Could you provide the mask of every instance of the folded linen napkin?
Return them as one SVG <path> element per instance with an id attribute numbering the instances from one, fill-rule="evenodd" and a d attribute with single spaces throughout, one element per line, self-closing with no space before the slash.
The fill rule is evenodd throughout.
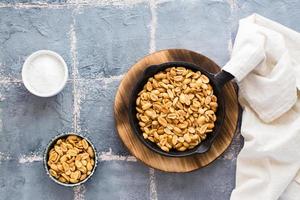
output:
<path id="1" fill-rule="evenodd" d="M 241 132 L 244 138 L 244 146 L 237 158 L 236 187 L 233 191 L 231 196 L 231 200 L 263 200 L 288 199 L 293 200 L 296 196 L 300 200 L 300 187 L 297 188 L 297 182 L 293 181 L 300 167 L 300 93 L 297 89 L 300 85 L 300 34 L 275 22 L 256 14 L 254 14 L 239 21 L 239 27 L 232 53 L 231 59 L 222 69 L 234 75 L 240 87 L 239 96 L 239 101 L 243 108 Z"/>

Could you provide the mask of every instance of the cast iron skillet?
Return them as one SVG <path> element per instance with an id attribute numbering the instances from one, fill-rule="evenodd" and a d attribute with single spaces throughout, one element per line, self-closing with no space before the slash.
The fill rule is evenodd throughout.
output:
<path id="1" fill-rule="evenodd" d="M 144 145 L 155 152 L 165 156 L 176 157 L 182 157 L 191 155 L 196 154 L 204 153 L 208 151 L 212 144 L 215 139 L 219 133 L 222 127 L 225 115 L 224 100 L 224 96 L 222 92 L 222 88 L 224 84 L 234 78 L 234 76 L 227 72 L 222 70 L 216 74 L 211 73 L 194 64 L 186 62 L 168 62 L 162 64 L 149 66 L 143 73 L 137 82 L 137 83 L 133 89 L 132 94 L 130 98 L 129 105 L 129 119 L 132 127 L 135 133 Z M 148 82 L 148 78 L 152 77 L 159 72 L 171 67 L 181 67 L 179 66 L 189 69 L 193 71 L 199 71 L 210 79 L 210 83 L 213 87 L 214 93 L 217 97 L 218 108 L 216 114 L 217 118 L 213 132 L 209 133 L 206 139 L 197 146 L 195 148 L 181 152 L 174 150 L 169 151 L 171 152 L 166 152 L 160 149 L 156 144 L 144 139 L 138 123 L 138 119 L 136 117 L 136 101 L 138 94 L 143 88 L 143 86 Z"/>

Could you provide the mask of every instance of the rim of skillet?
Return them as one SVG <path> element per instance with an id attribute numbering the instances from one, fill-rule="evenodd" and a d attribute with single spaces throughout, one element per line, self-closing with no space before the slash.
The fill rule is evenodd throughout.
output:
<path id="1" fill-rule="evenodd" d="M 59 134 L 53 137 L 49 142 L 46 148 L 45 149 L 43 157 L 43 162 L 46 173 L 50 179 L 51 179 L 56 183 L 60 185 L 70 187 L 74 187 L 80 185 L 84 183 L 90 179 L 94 173 L 97 167 L 98 160 L 97 157 L 97 151 L 95 147 L 89 138 L 86 136 L 80 135 L 82 134 L 75 133 L 69 132 L 71 133 L 65 133 Z M 89 175 L 83 180 L 77 183 L 63 183 L 58 180 L 51 175 L 49 171 L 50 167 L 49 169 L 47 162 L 49 157 L 49 152 L 51 148 L 55 145 L 56 141 L 62 138 L 69 136 L 70 135 L 74 135 L 84 139 L 87 140 L 87 141 L 92 148 L 94 152 L 94 165 L 90 175 Z"/>
<path id="2" fill-rule="evenodd" d="M 217 85 L 214 78 L 215 74 L 211 73 L 197 65 L 193 63 L 182 61 L 176 61 L 174 62 L 167 62 L 155 65 L 150 65 L 142 72 L 133 88 L 132 92 L 129 99 L 129 121 L 134 133 L 145 146 L 152 151 L 164 156 L 171 157 L 185 157 L 208 152 L 214 141 L 219 134 L 223 124 L 225 116 L 225 111 L 224 96 L 222 90 L 222 86 Z M 216 114 L 217 118 L 218 126 L 215 126 L 212 133 L 208 134 L 206 139 L 205 139 L 192 149 L 181 152 L 179 151 L 173 150 L 169 152 L 166 152 L 162 150 L 154 143 L 143 138 L 142 133 L 138 124 L 138 120 L 136 117 L 136 99 L 139 93 L 149 78 L 162 71 L 168 68 L 175 67 L 181 67 L 186 67 L 184 68 L 190 69 L 195 72 L 199 71 L 208 77 L 213 88 L 214 93 L 217 97 L 218 107 Z M 153 67 L 157 67 L 157 70 L 155 70 L 155 73 L 146 74 L 148 69 Z M 199 148 L 202 146 L 207 145 L 203 148 L 207 148 L 203 151 L 199 152 Z"/>

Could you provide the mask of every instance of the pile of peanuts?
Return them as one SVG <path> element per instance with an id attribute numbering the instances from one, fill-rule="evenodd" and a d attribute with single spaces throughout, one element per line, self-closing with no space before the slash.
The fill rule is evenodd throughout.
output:
<path id="1" fill-rule="evenodd" d="M 209 82 L 209 78 L 199 71 L 195 72 L 189 69 L 182 67 L 171 67 L 159 73 L 148 79 L 148 81 L 144 86 L 142 91 L 140 91 L 136 100 L 137 119 L 144 138 L 156 144 L 164 151 L 168 152 L 172 149 L 179 151 L 183 151 L 196 147 L 201 141 L 205 139 L 208 133 L 212 132 L 215 125 L 216 117 L 215 113 L 218 107 L 217 98 L 213 93 L 213 89 Z"/>
<path id="2" fill-rule="evenodd" d="M 61 182 L 64 183 L 77 183 L 86 179 L 91 172 L 95 164 L 94 156 L 94 150 L 86 140 L 82 138 L 75 135 L 70 135 L 63 139 L 59 139 L 54 146 L 49 152 L 49 158 L 47 163 L 50 169 L 49 170 L 50 174 Z"/>

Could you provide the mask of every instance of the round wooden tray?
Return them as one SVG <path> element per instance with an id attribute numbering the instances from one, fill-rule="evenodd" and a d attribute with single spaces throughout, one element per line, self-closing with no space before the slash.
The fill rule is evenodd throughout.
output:
<path id="1" fill-rule="evenodd" d="M 133 155 L 146 164 L 156 169 L 169 172 L 189 172 L 203 167 L 211 163 L 223 153 L 230 144 L 234 136 L 237 126 L 239 110 L 235 85 L 233 82 L 227 83 L 223 89 L 225 96 L 225 102 L 226 114 L 223 126 L 221 132 L 214 142 L 212 146 L 208 152 L 187 157 L 179 158 L 168 157 L 162 156 L 152 151 L 142 144 L 133 131 L 130 125 L 128 114 L 129 97 L 130 97 L 132 88 L 136 83 L 137 79 L 144 69 L 151 65 L 159 64 L 172 61 L 184 61 L 196 64 L 204 68 L 208 71 L 215 73 L 219 71 L 220 67 L 215 63 L 206 57 L 195 52 L 182 49 L 170 49 L 159 51 L 145 57 L 132 66 L 122 81 L 116 94 L 114 109 L 115 119 L 117 130 L 121 139 L 125 145 Z"/>

